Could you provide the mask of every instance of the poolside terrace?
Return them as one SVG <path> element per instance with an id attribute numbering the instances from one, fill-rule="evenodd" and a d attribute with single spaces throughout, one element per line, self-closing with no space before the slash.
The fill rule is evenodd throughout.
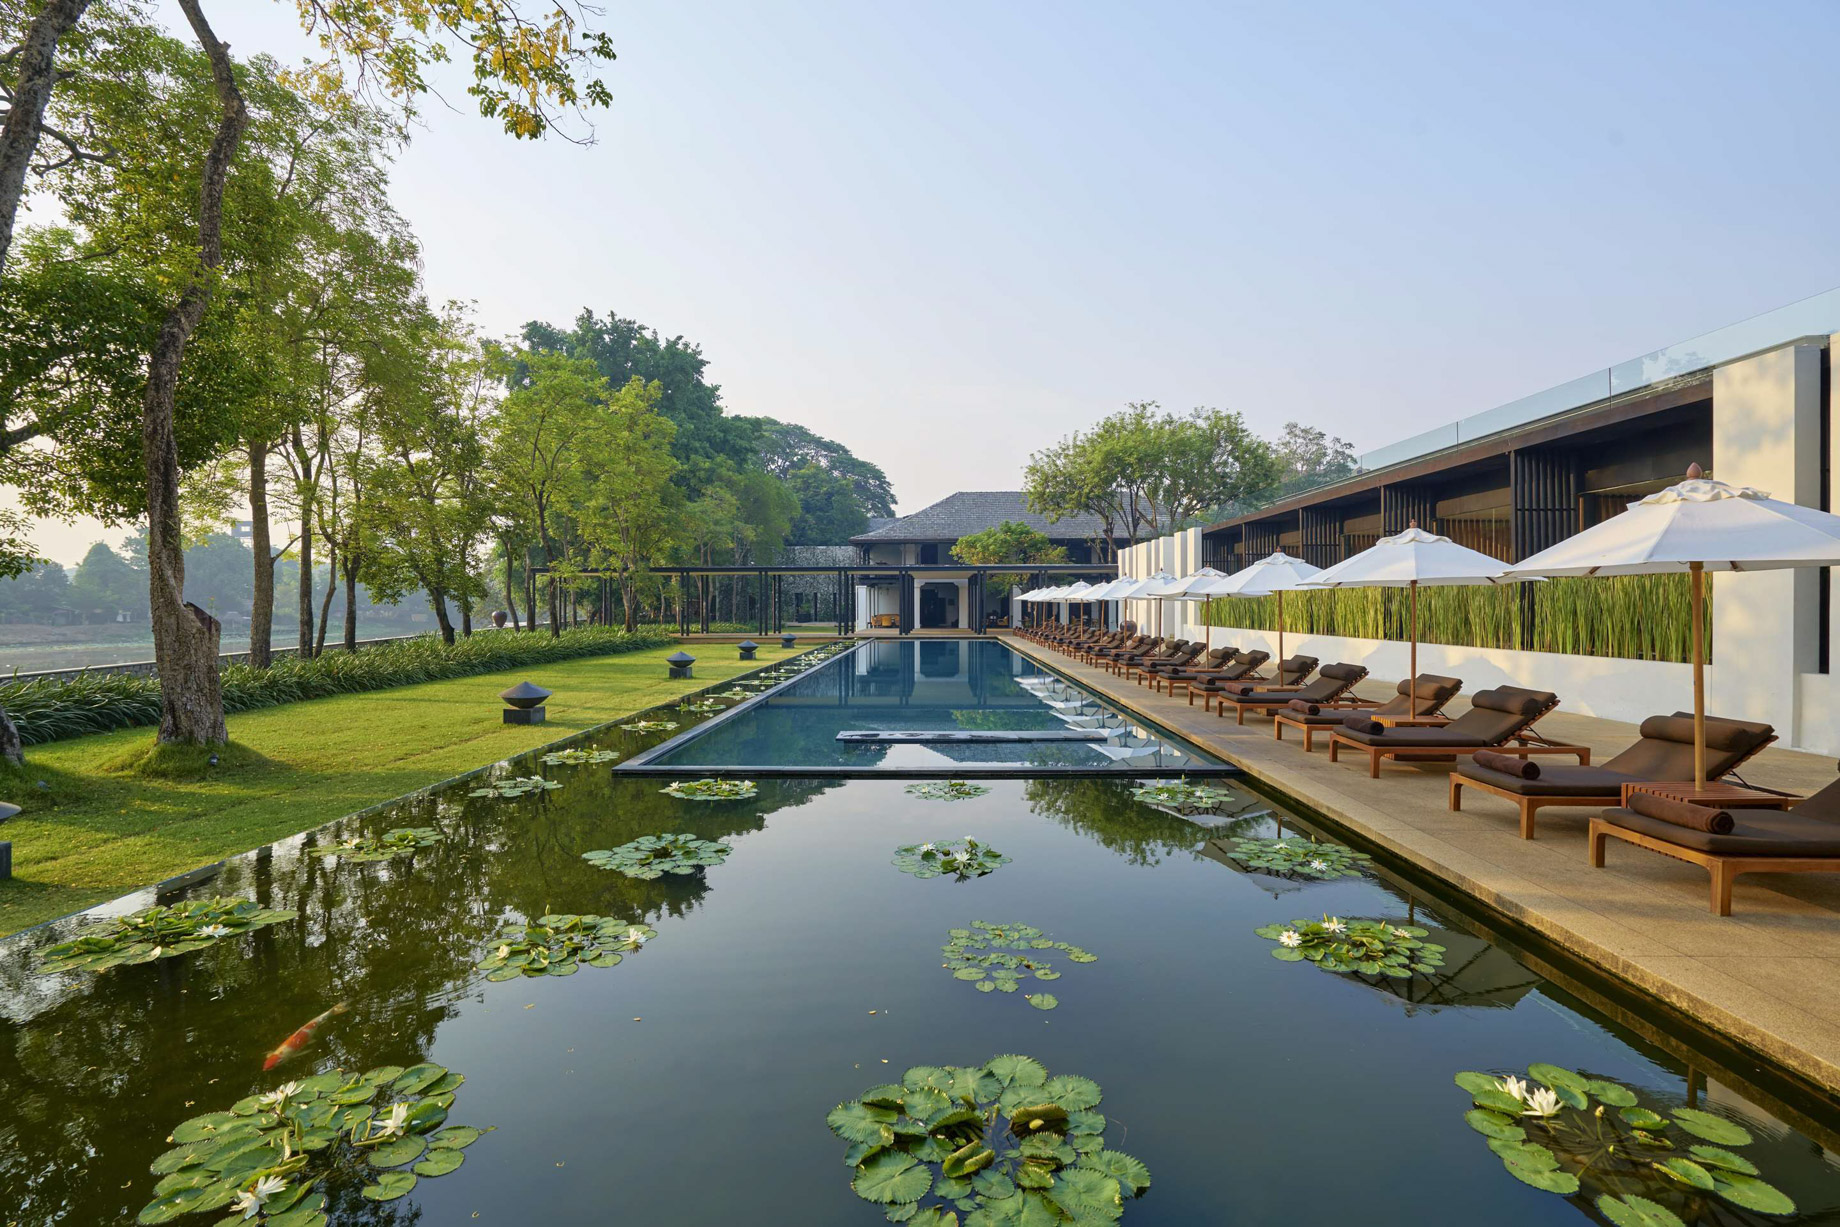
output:
<path id="1" fill-rule="evenodd" d="M 1537 839 L 1521 840 L 1513 806 L 1485 795 L 1466 794 L 1462 813 L 1448 809 L 1448 764 L 1386 765 L 1379 780 L 1369 778 L 1364 760 L 1331 763 L 1323 742 L 1307 755 L 1295 738 L 1275 740 L 1271 721 L 1250 717 L 1244 726 L 1009 634 L 1007 643 L 1079 684 L 1241 766 L 1249 774 L 1565 949 L 1824 1087 L 1840 1090 L 1840 876 L 1815 874 L 1750 874 L 1737 879 L 1733 916 L 1719 917 L 1708 911 L 1705 870 L 1612 840 L 1605 869 L 1588 866 L 1586 835 L 1591 809 L 1542 810 Z M 1752 784 L 1799 794 L 1811 793 L 1834 779 L 1832 758 L 1771 747 L 1746 766 L 1744 777 Z M 1563 706 L 1540 725 L 1550 738 L 1591 746 L 1597 762 L 1636 739 L 1634 724 L 1565 712 Z M 1389 692 L 1393 682 L 1370 678 L 1357 689 L 1372 696 Z M 1461 697 L 1449 709 L 1454 716 L 1468 706 Z"/>

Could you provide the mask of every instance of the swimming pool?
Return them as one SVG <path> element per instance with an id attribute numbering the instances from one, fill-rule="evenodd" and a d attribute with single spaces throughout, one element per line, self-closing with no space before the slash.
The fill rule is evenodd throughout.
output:
<path id="1" fill-rule="evenodd" d="M 1232 778 L 1205 781 L 1220 793 L 1201 809 L 1172 802 L 1131 777 L 981 778 L 948 801 L 924 796 L 937 781 L 842 777 L 762 778 L 745 798 L 701 803 L 665 793 L 668 781 L 533 756 L 241 857 L 162 900 L 238 895 L 297 916 L 177 957 L 90 973 L 40 974 L 41 951 L 77 930 L 69 920 L 6 942 L 0 955 L 0 1223 L 127 1223 L 151 1201 L 175 1125 L 325 1070 L 437 1064 L 459 1075 L 449 1119 L 486 1128 L 456 1169 L 383 1204 L 362 1195 L 377 1170 L 344 1166 L 322 1182 L 332 1224 L 872 1224 L 890 1207 L 859 1197 L 832 1114 L 917 1070 L 978 1066 L 1010 1053 L 1097 1085 L 1106 1148 L 1141 1162 L 1150 1187 L 1121 1203 L 1124 1224 L 1537 1224 L 1603 1220 L 1584 1194 L 1568 1197 L 1523 1183 L 1475 1128 L 1457 1074 L 1551 1064 L 1622 1092 L 1669 1119 L 1696 1111 L 1752 1137 L 1739 1151 L 1799 1205 L 1799 1218 L 1757 1214 L 1660 1183 L 1691 1223 L 1821 1222 L 1840 1214 L 1831 1106 L 1770 1098 L 1758 1070 L 1677 1030 L 1664 1015 L 1600 996 L 1550 954 L 1498 939 L 1489 924 L 1381 859 L 1328 881 L 1258 872 L 1233 856 L 1265 838 L 1339 857 L 1335 833 Z M 1443 961 L 1402 981 L 1279 960 L 1261 927 L 1364 917 L 1424 930 Z M 573 975 L 488 979 L 505 928 L 549 913 L 590 913 L 656 932 L 614 966 L 583 966 Z M 643 880 L 595 866 L 582 853 L 677 832 L 729 849 L 696 872 Z M 909 849 L 972 837 L 1007 859 L 984 877 L 916 876 Z M 996 965 L 969 977 L 980 923 L 1035 929 L 1012 991 Z M 383 862 L 324 856 L 348 836 L 430 828 L 436 841 Z M 682 729 L 608 729 L 575 747 L 633 759 Z M 507 797 L 471 795 L 485 785 L 538 775 L 559 786 Z M 296 1028 L 343 1005 L 268 1072 L 263 1063 Z M 645 720 L 680 725 L 694 718 L 667 706 Z M 155 901 L 149 891 L 108 909 L 119 913 Z M 217 1223 L 224 1208 L 172 1220 Z"/>
<path id="2" fill-rule="evenodd" d="M 775 772 L 944 772 L 957 774 L 1094 772 L 1214 774 L 1233 770 L 1221 761 L 1169 732 L 1144 723 L 993 638 L 870 640 L 631 761 L 622 768 Z"/>

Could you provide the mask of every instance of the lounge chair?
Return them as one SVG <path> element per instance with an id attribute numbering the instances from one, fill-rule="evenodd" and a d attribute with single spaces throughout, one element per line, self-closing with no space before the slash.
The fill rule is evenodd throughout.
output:
<path id="1" fill-rule="evenodd" d="M 1470 710 L 1442 727 L 1389 727 L 1368 733 L 1346 725 L 1330 734 L 1330 761 L 1338 761 L 1338 753 L 1344 746 L 1367 754 L 1371 777 L 1378 778 L 1381 760 L 1410 761 L 1455 761 L 1456 757 L 1482 748 L 1519 756 L 1555 754 L 1573 754 L 1582 765 L 1589 765 L 1591 751 L 1587 746 L 1552 743 L 1532 733 L 1531 726 L 1559 705 L 1555 694 L 1516 687 L 1501 687 L 1476 693 Z"/>
<path id="2" fill-rule="evenodd" d="M 1161 637 L 1141 637 L 1122 648 L 1101 650 L 1095 654 L 1099 663 L 1108 668 L 1115 662 L 1150 655 L 1162 650 L 1167 642 Z"/>
<path id="3" fill-rule="evenodd" d="M 1125 655 L 1115 655 L 1109 658 L 1111 672 L 1121 675 L 1130 668 L 1154 661 L 1167 661 L 1176 658 L 1188 645 L 1188 641 L 1183 639 L 1166 640 L 1156 650 Z"/>
<path id="4" fill-rule="evenodd" d="M 1606 840 L 1611 837 L 1707 868 L 1711 875 L 1711 910 L 1719 916 L 1730 916 L 1733 881 L 1744 872 L 1840 872 L 1840 784 L 1839 780 L 1786 809 L 1685 807 L 1706 817 L 1728 814 L 1729 830 L 1699 830 L 1623 806 L 1607 809 L 1590 821 L 1589 854 L 1592 867 L 1604 867 Z M 1642 805 L 1645 800 L 1631 796 L 1629 804 Z"/>
<path id="5" fill-rule="evenodd" d="M 1200 642 L 1189 642 L 1179 651 L 1167 658 L 1143 660 L 1125 668 L 1124 676 L 1127 681 L 1135 676 L 1140 685 L 1147 679 L 1180 671 L 1192 665 L 1205 651 L 1205 645 Z"/>
<path id="6" fill-rule="evenodd" d="M 1224 669 L 1209 676 L 1231 683 L 1218 693 L 1224 698 L 1230 694 L 1248 694 L 1255 690 L 1263 692 L 1294 691 L 1303 686 L 1306 680 L 1317 668 L 1318 658 L 1300 655 L 1280 660 L 1275 667 L 1275 677 L 1269 680 L 1258 679 L 1256 673 L 1240 672 L 1229 677 Z M 1249 658 L 1252 653 L 1241 654 Z M 1192 706 L 1192 689 L 1189 702 Z M 1205 677 L 1193 680 L 1209 680 Z M 1209 706 L 1204 701 L 1204 710 Z"/>
<path id="7" fill-rule="evenodd" d="M 1342 727 L 1351 715 L 1389 725 L 1396 720 L 1443 721 L 1442 711 L 1446 704 L 1462 690 L 1461 679 L 1421 673 L 1416 680 L 1417 698 L 1413 701 L 1414 681 L 1401 680 L 1393 697 L 1377 705 L 1371 700 L 1348 694 L 1334 704 L 1317 704 L 1322 709 L 1317 716 L 1283 708 L 1274 712 L 1274 738 L 1282 741 L 1285 727 L 1302 731 L 1305 752 L 1313 751 L 1314 736 L 1319 732 L 1330 733 Z"/>
<path id="8" fill-rule="evenodd" d="M 1236 650 L 1229 645 L 1209 650 L 1203 655 L 1194 659 L 1185 667 L 1173 670 L 1157 670 L 1152 687 L 1160 691 L 1167 682 L 1172 695 L 1177 681 L 1199 677 L 1216 676 L 1233 663 Z"/>
<path id="9" fill-rule="evenodd" d="M 1638 741 L 1599 766 L 1551 764 L 1539 766 L 1537 778 L 1530 779 L 1479 764 L 1473 759 L 1461 763 L 1450 777 L 1450 810 L 1461 810 L 1461 790 L 1475 788 L 1515 803 L 1519 809 L 1521 838 L 1534 839 L 1536 811 L 1548 806 L 1620 806 L 1625 785 L 1682 781 L 1694 779 L 1693 719 L 1690 713 L 1677 712 L 1670 716 L 1653 716 L 1641 723 Z M 1777 739 L 1770 725 L 1708 716 L 1705 723 L 1707 751 L 1706 779 L 1716 782 Z"/>
<path id="10" fill-rule="evenodd" d="M 1186 682 L 1189 705 L 1193 706 L 1193 695 L 1198 692 L 1204 694 L 1204 710 L 1212 710 L 1213 696 L 1225 693 L 1229 687 L 1257 679 L 1257 670 L 1269 660 L 1269 653 L 1256 650 L 1236 653 L 1230 666 L 1214 675 L 1200 678 L 1178 679 Z M 1171 688 L 1172 697 L 1177 681 L 1172 679 Z"/>
<path id="11" fill-rule="evenodd" d="M 1217 714 L 1223 717 L 1230 705 L 1236 714 L 1236 724 L 1244 725 L 1246 713 L 1267 714 L 1286 708 L 1291 702 L 1298 701 L 1314 706 L 1335 703 L 1368 675 L 1368 669 L 1358 665 L 1337 663 L 1323 666 L 1317 679 L 1300 687 L 1259 689 L 1243 694 L 1224 692 L 1219 696 Z"/>

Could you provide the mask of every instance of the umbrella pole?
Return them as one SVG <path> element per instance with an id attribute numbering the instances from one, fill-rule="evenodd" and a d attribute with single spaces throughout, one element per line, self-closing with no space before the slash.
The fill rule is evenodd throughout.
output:
<path id="1" fill-rule="evenodd" d="M 1285 658 L 1284 647 L 1283 589 L 1277 591 L 1277 609 L 1279 657 L 1278 662 L 1280 673 L 1282 670 L 1282 663 Z"/>
<path id="2" fill-rule="evenodd" d="M 1694 726 L 1694 766 L 1696 791 L 1703 791 L 1706 785 L 1704 672 L 1704 613 L 1703 600 L 1704 586 L 1703 563 L 1694 561 L 1690 566 L 1692 613 L 1693 654 Z"/>
<path id="3" fill-rule="evenodd" d="M 1411 718 L 1416 720 L 1416 677 L 1417 673 L 1416 658 L 1418 627 L 1418 610 L 1417 581 L 1413 580 L 1409 583 L 1411 611 L 1411 629 L 1409 667 L 1409 689 L 1410 693 L 1409 710 Z"/>

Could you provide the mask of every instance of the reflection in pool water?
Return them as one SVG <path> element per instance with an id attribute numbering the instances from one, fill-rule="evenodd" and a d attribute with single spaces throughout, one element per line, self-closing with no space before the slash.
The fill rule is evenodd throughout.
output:
<path id="1" fill-rule="evenodd" d="M 694 769 L 796 768 L 815 772 L 896 768 L 953 771 L 1104 769 L 1176 772 L 1221 766 L 1217 760 L 1189 744 L 1124 715 L 1089 692 L 1052 673 L 995 638 L 937 640 L 872 640 L 831 660 L 734 715 L 687 734 L 645 761 L 648 766 Z M 840 742 L 839 736 L 862 738 L 877 735 L 944 738 L 926 745 L 907 741 Z"/>
<path id="2" fill-rule="evenodd" d="M 34 951 L 73 932 L 69 921 L 23 936 L 0 954 L 0 1223 L 126 1223 L 152 1198 L 151 1163 L 176 1122 L 317 1071 L 433 1062 L 464 1073 L 462 1119 L 497 1128 L 467 1149 L 465 1166 L 386 1205 L 362 1200 L 356 1175 L 329 1188 L 332 1223 L 870 1224 L 883 1213 L 854 1194 L 826 1113 L 916 1066 L 975 1066 L 1013 1052 L 1104 1086 L 1105 1144 L 1146 1164 L 1155 1183 L 1123 1212 L 1127 1224 L 1546 1223 L 1593 1220 L 1594 1208 L 1515 1180 L 1464 1118 L 1470 1098 L 1451 1081 L 1459 1071 L 1519 1072 L 1539 1060 L 1629 1086 L 1658 1111 L 1694 1102 L 1756 1135 L 1744 1153 L 1815 1222 L 1840 1213 L 1840 1181 L 1821 1145 L 1617 1023 L 1476 934 L 1464 918 L 1375 874 L 1316 883 L 1254 873 L 1230 857 L 1235 838 L 1304 830 L 1282 807 L 1235 784 L 1225 813 L 1180 816 L 1133 798 L 1131 779 L 988 779 L 986 794 L 948 803 L 909 795 L 902 780 L 763 779 L 744 801 L 693 803 L 661 794 L 662 780 L 614 775 L 604 764 L 541 767 L 562 788 L 508 799 L 470 797 L 471 780 L 232 861 L 193 893 L 246 896 L 301 917 L 184 956 L 95 974 L 37 975 Z M 1428 928 L 1447 952 L 1436 974 L 1406 980 L 1327 974 L 1274 959 L 1259 926 L 1314 915 L 1398 920 Z M 551 913 L 591 914 L 657 930 L 641 956 L 572 976 L 490 980 L 478 965 L 502 930 Z M 1026 925 L 1098 957 L 1052 983 L 1056 1009 L 1031 1009 L 1007 991 L 975 991 L 940 969 L 942 945 L 977 922 Z M 582 853 L 674 831 L 726 842 L 734 851 L 699 873 L 640 880 L 584 862 Z M 1003 850 L 1001 872 L 964 880 L 915 878 L 890 864 L 897 848 L 972 835 Z M 446 838 L 389 861 L 350 864 L 316 854 L 344 837 L 406 826 L 438 827 Z M 301 1022 L 346 1004 L 270 1074 L 263 1061 Z M 609 731 L 592 745 L 629 756 L 663 736 Z M 539 770 L 533 755 L 500 768 L 507 778 Z M 1786 1221 L 1722 1209 L 1722 1223 Z"/>

